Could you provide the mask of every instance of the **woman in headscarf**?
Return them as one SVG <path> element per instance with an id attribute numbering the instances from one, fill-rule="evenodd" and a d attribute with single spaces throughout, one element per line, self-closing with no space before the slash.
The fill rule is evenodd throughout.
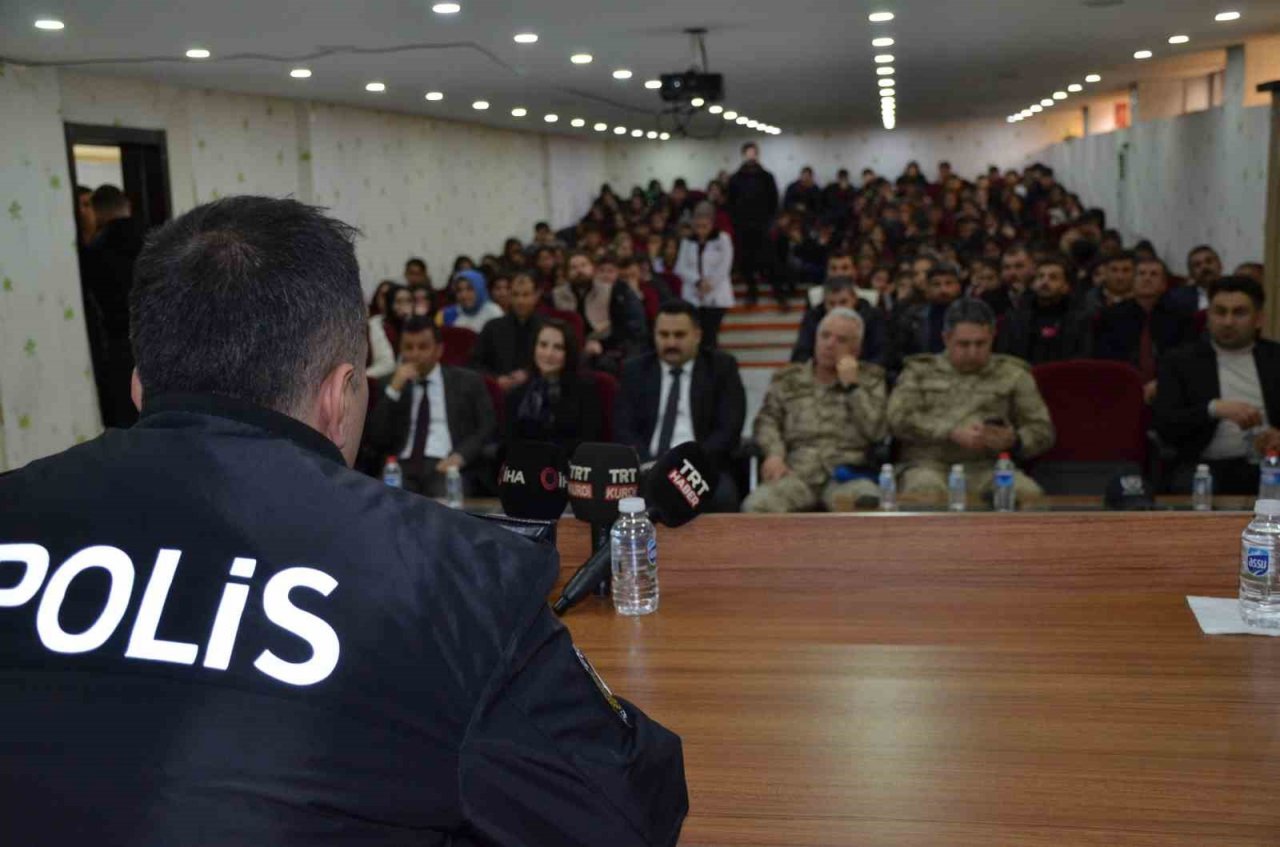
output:
<path id="1" fill-rule="evenodd" d="M 507 395 L 504 440 L 535 440 L 555 443 L 569 455 L 581 442 L 600 440 L 602 412 L 598 392 L 593 380 L 579 373 L 579 355 L 574 333 L 564 321 L 545 317 L 533 343 L 533 375 L 527 382 L 515 388 Z"/>
<path id="2" fill-rule="evenodd" d="M 488 322 L 503 315 L 502 309 L 490 300 L 484 275 L 477 270 L 464 270 L 455 274 L 452 283 L 455 303 L 440 311 L 438 320 L 441 325 L 468 329 L 478 334 Z"/>

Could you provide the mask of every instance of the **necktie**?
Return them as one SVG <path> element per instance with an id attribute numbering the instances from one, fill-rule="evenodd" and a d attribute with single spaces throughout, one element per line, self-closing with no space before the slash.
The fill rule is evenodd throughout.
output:
<path id="1" fill-rule="evenodd" d="M 1156 377 L 1156 365 L 1153 344 L 1152 331 L 1152 316 L 1148 313 L 1144 318 L 1139 344 L 1139 355 L 1138 368 L 1145 380 L 1150 381 Z"/>
<path id="2" fill-rule="evenodd" d="M 425 457 L 425 449 L 431 421 L 429 395 L 427 384 L 425 380 L 418 383 L 422 389 L 422 395 L 417 408 L 416 424 L 409 461 L 422 461 Z"/>
<path id="3" fill-rule="evenodd" d="M 670 449 L 677 417 L 681 388 L 682 368 L 671 368 L 670 373 L 672 379 L 662 419 L 658 445 L 658 454 L 663 455 Z"/>

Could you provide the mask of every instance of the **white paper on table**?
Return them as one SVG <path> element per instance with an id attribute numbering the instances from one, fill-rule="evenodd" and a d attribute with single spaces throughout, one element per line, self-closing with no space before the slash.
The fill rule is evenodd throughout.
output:
<path id="1" fill-rule="evenodd" d="M 1238 598 L 1222 598 L 1187 596 L 1187 600 L 1203 632 L 1208 635 L 1229 634 L 1248 634 L 1268 636 L 1280 636 L 1280 630 L 1255 627 L 1246 624 L 1240 615 Z"/>

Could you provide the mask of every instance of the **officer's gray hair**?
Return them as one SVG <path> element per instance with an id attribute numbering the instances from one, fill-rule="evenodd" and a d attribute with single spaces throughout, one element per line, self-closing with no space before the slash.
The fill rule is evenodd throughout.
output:
<path id="1" fill-rule="evenodd" d="M 828 311 L 824 318 L 819 322 L 819 328 L 833 318 L 841 318 L 849 320 L 856 324 L 858 332 L 859 338 L 863 337 L 865 327 L 863 319 L 855 310 L 844 307 L 839 307 Z"/>
<path id="2" fill-rule="evenodd" d="M 952 332 L 960 323 L 969 323 L 994 328 L 996 322 L 994 312 L 984 301 L 970 298 L 961 298 L 950 305 L 945 313 L 943 328 L 944 332 Z"/>

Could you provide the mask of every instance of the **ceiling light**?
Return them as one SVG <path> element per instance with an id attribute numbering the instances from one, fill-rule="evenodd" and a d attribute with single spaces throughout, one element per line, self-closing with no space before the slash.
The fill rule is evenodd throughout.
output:
<path id="1" fill-rule="evenodd" d="M 432 5 L 432 11 L 438 14 L 455 14 L 461 11 L 461 6 L 457 3 L 447 2 L 443 2 Z"/>
<path id="2" fill-rule="evenodd" d="M 644 131 L 640 129 L 635 129 L 630 132 L 632 137 L 638 138 L 643 137 Z"/>
<path id="3" fill-rule="evenodd" d="M 194 59 L 209 59 L 211 54 L 208 49 L 200 48 L 193 48 L 187 50 L 185 54 L 187 58 Z"/>
<path id="4" fill-rule="evenodd" d="M 366 84 L 365 89 L 367 91 L 375 93 L 380 93 L 385 91 L 386 87 L 385 83 L 379 82 L 371 82 Z"/>
<path id="5" fill-rule="evenodd" d="M 516 43 L 523 44 L 532 44 L 538 42 L 538 36 L 533 33 L 522 33 L 514 35 L 513 39 Z"/>
<path id="6" fill-rule="evenodd" d="M 892 130 L 896 127 L 896 123 L 895 119 L 891 116 L 886 116 L 882 118 L 883 122 L 883 125 L 886 130 Z"/>
<path id="7" fill-rule="evenodd" d="M 480 100 L 476 100 L 472 105 L 473 109 L 482 111 L 489 109 L 490 105 L 488 101 Z"/>
<path id="8" fill-rule="evenodd" d="M 306 79 L 312 77 L 312 71 L 306 68 L 295 68 L 290 71 L 290 77 L 297 79 Z"/>
<path id="9" fill-rule="evenodd" d="M 878 86 L 882 88 L 890 88 L 895 87 L 895 80 L 892 78 L 885 78 L 878 80 Z"/>
<path id="10" fill-rule="evenodd" d="M 894 68 L 890 65 L 888 66 L 882 66 L 876 68 L 876 74 L 882 76 L 889 76 L 894 74 Z"/>
<path id="11" fill-rule="evenodd" d="M 1190 41 L 1190 37 L 1186 35 L 1175 35 L 1168 38 L 1168 44 L 1177 45 L 1188 43 Z"/>
<path id="12" fill-rule="evenodd" d="M 613 71 L 612 77 L 617 80 L 626 80 L 632 77 L 632 71 L 625 69 L 618 69 Z"/>
<path id="13" fill-rule="evenodd" d="M 1083 86 L 1077 83 L 1074 83 L 1067 86 L 1067 91 L 1071 93 L 1075 93 L 1079 92 L 1083 90 Z"/>
<path id="14" fill-rule="evenodd" d="M 432 91 L 425 94 L 425 99 L 429 101 L 439 101 L 444 99 L 444 93 L 436 91 Z"/>
<path id="15" fill-rule="evenodd" d="M 892 97 L 881 98 L 881 106 L 892 106 L 896 104 L 896 99 Z"/>
<path id="16" fill-rule="evenodd" d="M 1225 11 L 1216 14 L 1214 20 L 1217 22 L 1228 22 L 1240 19 L 1241 13 L 1237 11 Z"/>
<path id="17" fill-rule="evenodd" d="M 760 125 L 758 121 L 754 119 L 750 119 L 744 124 L 748 127 L 754 129 Z"/>
<path id="18" fill-rule="evenodd" d="M 879 90 L 882 97 L 894 97 L 896 93 L 895 89 L 891 88 L 883 88 Z"/>
<path id="19" fill-rule="evenodd" d="M 723 112 L 722 117 L 726 120 L 735 120 L 738 116 L 738 112 L 730 110 Z"/>
<path id="20" fill-rule="evenodd" d="M 891 12 L 882 11 L 869 14 L 868 20 L 873 23 L 879 23 L 888 22 L 894 20 L 895 15 Z"/>
<path id="21" fill-rule="evenodd" d="M 627 133 L 627 129 L 622 126 L 618 126 L 613 129 L 613 132 L 617 135 L 624 135 Z"/>
<path id="22" fill-rule="evenodd" d="M 705 104 L 705 100 L 700 97 L 695 97 L 690 101 L 690 105 L 695 108 L 700 108 Z"/>
<path id="23" fill-rule="evenodd" d="M 1043 107 L 1050 107 L 1054 105 L 1054 101 L 1050 98 L 1044 98 L 1038 103 Z"/>
<path id="24" fill-rule="evenodd" d="M 548 123 L 556 123 L 559 119 L 559 115 L 551 113 L 544 116 L 544 121 Z"/>
<path id="25" fill-rule="evenodd" d="M 889 37 L 880 37 L 872 40 L 872 46 L 878 48 L 888 47 L 893 46 L 895 42 L 893 38 Z"/>
<path id="26" fill-rule="evenodd" d="M 742 115 L 735 119 L 735 123 L 739 125 L 745 125 L 749 119 L 746 115 Z"/>
<path id="27" fill-rule="evenodd" d="M 585 126 L 585 120 L 581 118 L 575 118 L 570 121 L 570 125 L 575 128 L 581 128 Z"/>
<path id="28" fill-rule="evenodd" d="M 709 107 L 708 110 L 711 114 L 721 114 L 724 110 L 723 106 L 716 104 Z"/>
<path id="29" fill-rule="evenodd" d="M 660 79 L 651 79 L 644 82 L 644 86 L 646 89 L 653 90 L 661 89 L 662 84 Z"/>
<path id="30" fill-rule="evenodd" d="M 582 53 L 571 55 L 570 60 L 572 63 L 582 65 L 591 63 L 593 60 L 592 54 Z"/>
<path id="31" fill-rule="evenodd" d="M 598 122 L 593 125 L 593 130 L 597 132 L 605 132 L 608 128 L 607 124 L 602 122 Z"/>
<path id="32" fill-rule="evenodd" d="M 1006 122 L 1009 123 L 1015 123 L 1017 119 L 1016 116 L 1010 116 L 1006 117 Z"/>
<path id="33" fill-rule="evenodd" d="M 39 29 L 49 31 L 59 31 L 64 29 L 65 25 L 61 20 L 53 19 L 39 19 L 34 22 L 34 26 Z"/>
<path id="34" fill-rule="evenodd" d="M 655 131 L 650 131 L 646 133 L 646 137 L 651 140 L 654 140 L 658 139 L 658 133 Z"/>
<path id="35" fill-rule="evenodd" d="M 1096 83 L 1101 81 L 1102 77 L 1097 74 L 1090 74 L 1085 77 L 1085 83 Z"/>
<path id="36" fill-rule="evenodd" d="M 518 107 L 511 110 L 511 115 L 514 117 L 520 118 L 527 115 L 527 109 L 522 107 Z"/>
<path id="37" fill-rule="evenodd" d="M 663 132 L 659 134 L 659 140 L 664 141 L 669 140 L 671 136 L 668 132 Z"/>
<path id="38" fill-rule="evenodd" d="M 1137 60 L 1142 60 L 1149 59 L 1153 56 L 1153 52 L 1150 50 L 1140 50 L 1133 53 L 1133 58 Z"/>
<path id="39" fill-rule="evenodd" d="M 1055 91 L 1052 96 L 1054 100 L 1058 100 L 1059 101 L 1067 99 L 1069 95 L 1066 91 L 1060 91 Z"/>
<path id="40" fill-rule="evenodd" d="M 1035 104 L 1030 107 L 1030 111 L 1034 113 L 1039 113 L 1043 111 L 1043 107 L 1039 104 Z"/>
<path id="41" fill-rule="evenodd" d="M 874 57 L 874 62 L 878 64 L 885 64 L 892 63 L 896 58 L 891 54 L 879 54 Z"/>

